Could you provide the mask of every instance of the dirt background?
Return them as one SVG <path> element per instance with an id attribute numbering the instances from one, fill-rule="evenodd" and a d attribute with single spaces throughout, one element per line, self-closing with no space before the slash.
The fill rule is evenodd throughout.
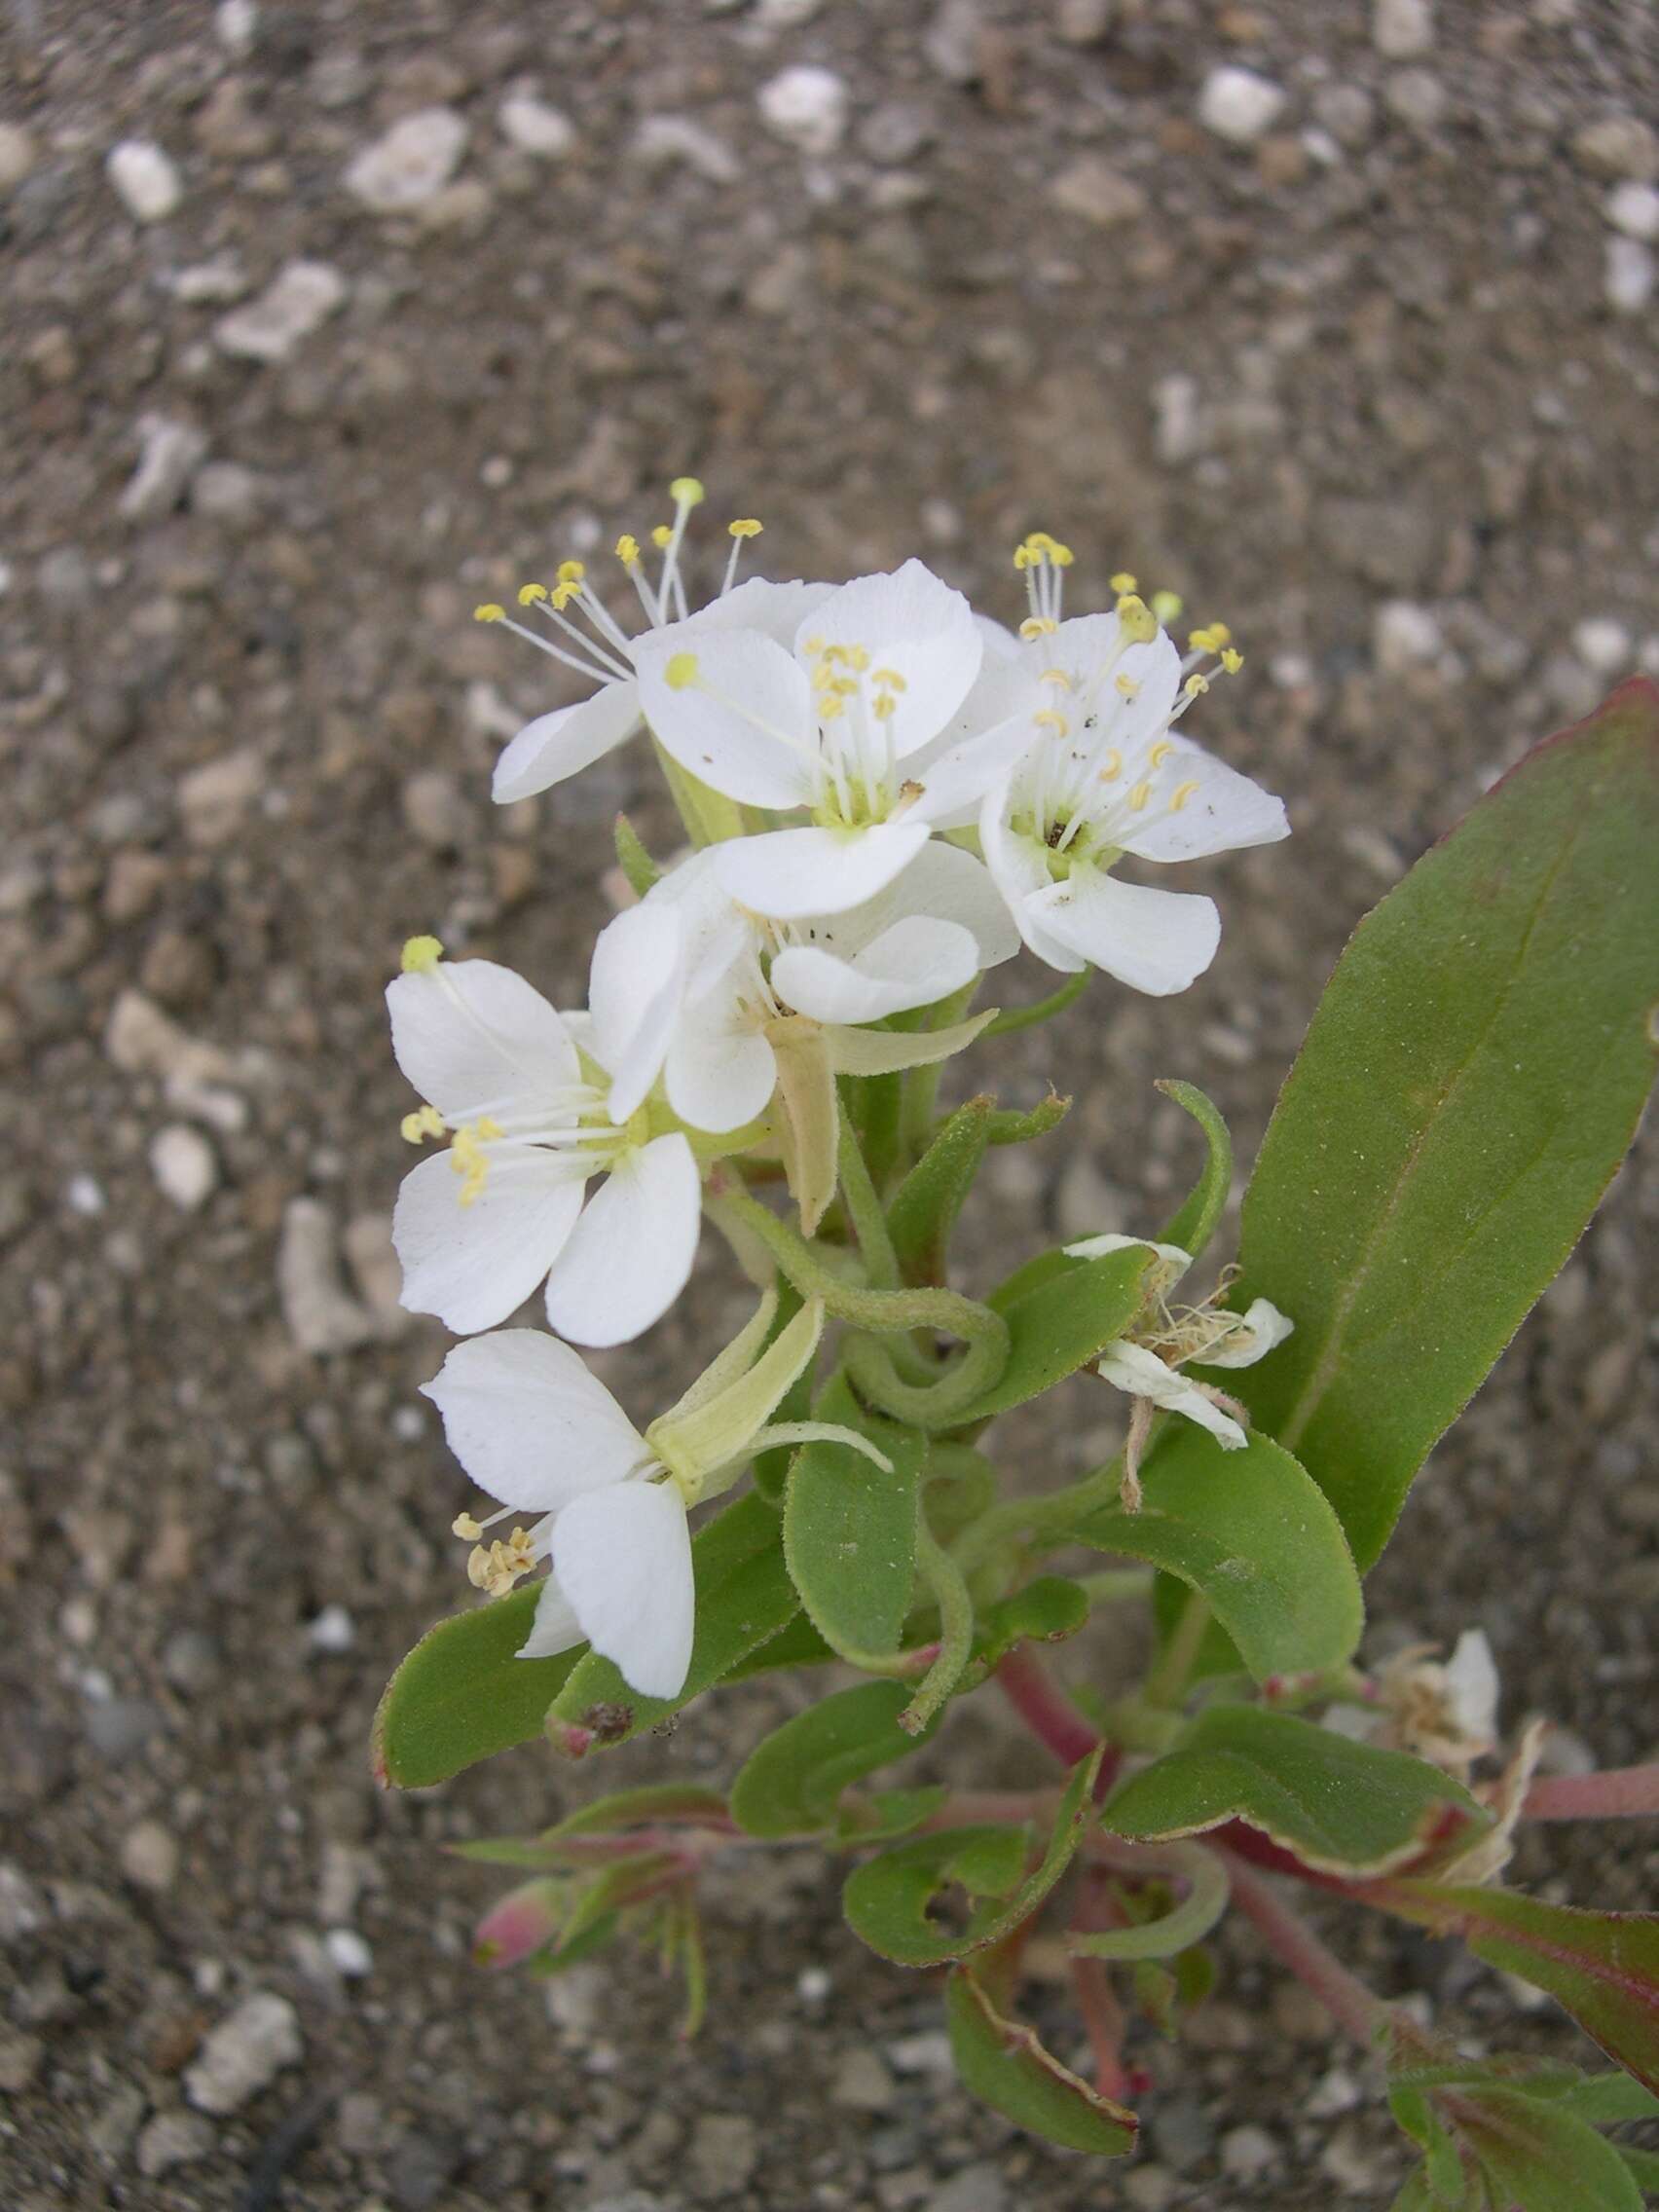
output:
<path id="1" fill-rule="evenodd" d="M 1182 1073 L 1217 1095 L 1249 1157 L 1322 980 L 1354 918 L 1526 744 L 1658 655 L 1652 287 L 1659 32 L 1641 0 L 1366 7 L 1345 0 L 918 6 L 848 0 L 176 6 L 11 0 L 0 16 L 0 1063 L 4 1067 L 0 1726 L 0 2198 L 8 2205 L 638 2212 L 707 2203 L 823 2212 L 1384 2205 L 1404 2167 L 1372 2083 L 1241 1940 L 1185 2056 L 1156 2050 L 1142 2163 L 1093 2169 L 1015 2135 L 954 2089 L 929 1987 L 866 1958 L 837 1927 L 834 1873 L 804 1852 L 713 1884 L 713 2019 L 689 2051 L 649 1963 L 620 1956 L 554 1987 L 484 1980 L 465 1954 L 491 1877 L 439 1855 L 444 1842 L 543 1821 L 612 1780 L 526 1751 L 411 1801 L 373 1788 L 365 1740 L 389 1667 L 463 1588 L 447 1525 L 465 1493 L 420 1398 L 445 1341 L 395 1312 L 385 1223 L 406 1159 L 380 993 L 410 932 L 510 960 L 564 1004 L 579 996 L 616 805 L 661 842 L 670 825 L 637 748 L 540 802 L 493 811 L 487 770 L 500 737 L 556 698 L 544 663 L 468 613 L 556 559 L 658 520 L 667 477 L 696 468 L 716 515 L 758 512 L 769 571 L 843 574 L 921 552 L 990 609 L 1017 613 L 1009 548 L 1038 525 L 1075 544 L 1080 606 L 1122 565 L 1234 624 L 1248 663 L 1204 705 L 1202 737 L 1289 797 L 1295 840 L 1205 869 L 1229 925 L 1214 971 L 1178 1003 L 1098 988 L 1063 1024 L 1001 1047 L 993 1081 L 1027 1103 L 1052 1073 L 1081 1096 L 1069 1134 L 997 1161 L 970 1237 L 970 1276 L 1062 1231 L 1151 1226 L 1191 1158 L 1151 1079 Z M 1570 1758 L 1616 1762 L 1654 1752 L 1652 1256 L 1659 1202 L 1652 1142 L 1419 1491 L 1372 1593 L 1380 1643 L 1484 1623 L 1505 1672 L 1507 1715 L 1554 1711 Z M 1472 2035 L 1584 2055 L 1567 2026 L 1422 1942 L 1351 1927 L 1346 1953 Z M 598 1364 L 642 1416 L 714 1346 L 740 1294 L 711 1253 L 696 1293 L 650 1339 Z M 618 1770 L 723 1776 L 783 1705 L 761 1685 L 703 1708 Z M 1524 1876 L 1628 1906 L 1652 1888 L 1645 1842 L 1554 1832 L 1527 1846 Z M 401 116 L 426 116 L 401 213 L 368 206 L 346 174 Z M 1010 1434 L 1029 1480 L 1080 1465 L 1088 1399 Z M 954 1728 L 952 1767 L 997 1781 L 1038 1771 L 992 1713 Z M 794 66 L 829 71 L 784 132 L 760 93 Z M 184 2084 L 215 2029 L 212 2113 Z M 1247 68 L 1281 96 L 1218 94 L 1220 68 Z"/>

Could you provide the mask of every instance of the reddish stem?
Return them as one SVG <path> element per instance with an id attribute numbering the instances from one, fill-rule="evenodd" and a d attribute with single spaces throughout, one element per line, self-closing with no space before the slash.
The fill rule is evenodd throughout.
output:
<path id="1" fill-rule="evenodd" d="M 1277 1957 L 1309 1987 L 1343 2029 L 1367 2048 L 1375 2043 L 1379 2030 L 1395 2019 L 1392 2009 L 1360 1982 L 1269 1884 L 1233 1852 L 1222 1852 L 1232 1882 L 1232 1897 Z"/>
<path id="2" fill-rule="evenodd" d="M 1074 1987 L 1094 2058 L 1097 2089 L 1102 2096 L 1121 2105 L 1132 2091 L 1131 2077 L 1122 2058 L 1126 2016 L 1114 1989 L 1106 1961 L 1079 1955 L 1071 1960 Z M 1092 1868 L 1085 1872 L 1071 1925 L 1076 1931 L 1090 1932 L 1117 1927 L 1123 1920 L 1103 1880 Z"/>
<path id="3" fill-rule="evenodd" d="M 1659 1763 L 1576 1775 L 1544 1777 L 1532 1783 L 1523 1806 L 1524 1817 L 1536 1820 L 1615 1819 L 1659 1815 Z"/>
<path id="4" fill-rule="evenodd" d="M 1101 1739 L 1058 1686 L 1029 1645 L 1022 1645 L 1005 1654 L 995 1669 L 996 1678 L 1012 1706 L 1039 1741 L 1068 1769 L 1093 1753 Z"/>

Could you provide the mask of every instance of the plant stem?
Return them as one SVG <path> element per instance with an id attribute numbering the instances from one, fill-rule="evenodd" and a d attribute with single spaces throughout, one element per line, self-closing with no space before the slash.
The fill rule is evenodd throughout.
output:
<path id="1" fill-rule="evenodd" d="M 975 1616 L 972 1599 L 961 1573 L 922 1521 L 917 1529 L 917 1560 L 922 1574 L 940 1607 L 940 1627 L 938 1654 L 910 1703 L 899 1716 L 899 1724 L 907 1734 L 920 1735 L 931 1723 L 959 1681 L 971 1656 Z"/>
<path id="2" fill-rule="evenodd" d="M 965 1573 L 970 1573 L 1024 1530 L 1042 1541 L 1045 1535 L 1064 1529 L 1071 1521 L 1094 1506 L 1116 1501 L 1122 1478 L 1121 1457 L 1091 1471 L 1078 1482 L 1059 1491 L 1028 1498 L 1014 1499 L 991 1509 L 966 1530 L 955 1545 L 954 1556 Z"/>
<path id="3" fill-rule="evenodd" d="M 850 1116 L 843 1103 L 838 1145 L 838 1164 L 841 1192 L 856 1234 L 865 1268 L 872 1287 L 890 1289 L 899 1286 L 900 1272 L 885 1215 Z"/>
<path id="4" fill-rule="evenodd" d="M 926 1148 L 944 1062 L 936 1061 L 907 1070 L 903 1076 L 900 1134 L 903 1156 L 906 1161 L 916 1159 Z M 935 1008 L 926 1025 L 930 1029 L 947 1028 L 965 1017 L 978 989 L 978 977 Z"/>
<path id="5" fill-rule="evenodd" d="M 1535 1820 L 1618 1819 L 1659 1815 L 1659 1763 L 1577 1775 L 1545 1777 L 1533 1783 L 1524 1802 L 1523 1816 Z"/>
<path id="6" fill-rule="evenodd" d="M 1231 1876 L 1233 1898 L 1276 1956 L 1306 1984 L 1345 2031 L 1368 2049 L 1395 2017 L 1393 2009 L 1378 1997 L 1347 1969 L 1265 1879 L 1230 1850 L 1218 1852 Z"/>
<path id="7" fill-rule="evenodd" d="M 1150 1705 L 1171 1709 L 1181 1704 L 1211 1617 L 1208 1602 L 1197 1590 L 1189 1592 L 1172 1631 L 1146 1679 L 1144 1697 Z"/>
<path id="8" fill-rule="evenodd" d="M 1154 1583 L 1153 1568 L 1133 1567 L 1105 1569 L 1076 1578 L 1079 1585 L 1088 1595 L 1091 1607 L 1142 1600 L 1149 1597 Z"/>
<path id="9" fill-rule="evenodd" d="M 1087 968 L 1048 996 L 1028 1006 L 1010 1010 L 998 1014 L 982 1034 L 987 1038 L 1008 1035 L 1041 1023 L 1062 1013 L 1079 998 L 1088 987 L 1092 972 Z"/>
<path id="10" fill-rule="evenodd" d="M 1052 1678 L 1031 1646 L 1021 1645 L 1005 1654 L 995 1669 L 996 1679 L 1014 1709 L 1040 1742 L 1065 1766 L 1071 1767 L 1092 1754 L 1101 1739 Z"/>

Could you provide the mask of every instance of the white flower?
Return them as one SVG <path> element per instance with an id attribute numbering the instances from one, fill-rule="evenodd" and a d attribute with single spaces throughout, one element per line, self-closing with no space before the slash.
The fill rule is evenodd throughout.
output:
<path id="1" fill-rule="evenodd" d="M 1170 1309 L 1166 1296 L 1192 1264 L 1191 1256 L 1178 1246 L 1110 1233 L 1065 1246 L 1068 1256 L 1087 1260 L 1141 1245 L 1158 1255 L 1158 1264 L 1148 1272 L 1147 1292 L 1154 1316 L 1131 1337 L 1114 1340 L 1104 1347 L 1094 1372 L 1134 1400 L 1124 1482 L 1124 1503 L 1133 1511 L 1140 1500 L 1138 1470 L 1154 1407 L 1181 1414 L 1212 1434 L 1225 1450 L 1238 1450 L 1248 1442 L 1247 1431 L 1219 1391 L 1177 1372 L 1183 1363 L 1195 1360 L 1211 1367 L 1238 1368 L 1253 1364 L 1292 1333 L 1294 1324 L 1266 1299 L 1256 1299 L 1243 1313 L 1231 1312 L 1209 1302 L 1195 1308 Z"/>
<path id="2" fill-rule="evenodd" d="M 525 798 L 572 776 L 633 736 L 643 724 L 634 657 L 648 636 L 672 626 L 675 636 L 740 627 L 788 640 L 803 616 L 830 591 L 827 585 L 756 579 L 734 585 L 741 545 L 760 532 L 761 524 L 748 517 L 730 524 L 731 548 L 719 597 L 694 613 L 689 608 L 680 562 L 687 516 L 705 496 L 698 480 L 683 476 L 670 485 L 676 519 L 651 535 L 663 557 L 658 579 L 648 579 L 638 539 L 624 534 L 615 552 L 643 608 L 646 629 L 632 636 L 612 614 L 580 560 L 560 563 L 552 587 L 528 583 L 518 594 L 519 606 L 542 618 L 548 635 L 519 623 L 493 602 L 476 609 L 478 620 L 500 622 L 597 686 L 592 698 L 537 717 L 514 737 L 497 761 L 492 795 L 502 804 Z"/>
<path id="3" fill-rule="evenodd" d="M 453 1131 L 450 1148 L 424 1161 L 405 1178 L 394 1209 L 393 1239 L 403 1271 L 403 1303 L 464 1334 L 501 1322 L 545 1280 L 550 1323 L 577 1343 L 602 1346 L 628 1341 L 657 1320 L 685 1284 L 694 1257 L 701 1220 L 700 1175 L 688 1140 L 679 1132 L 652 1137 L 636 1117 L 612 1121 L 607 1091 L 585 1078 L 575 1044 L 560 1015 L 538 992 L 511 971 L 486 960 L 446 963 L 434 939 L 419 939 L 405 948 L 405 971 L 387 989 L 394 1051 L 401 1069 L 426 1102 L 402 1124 L 412 1142 Z M 587 1181 L 602 1173 L 607 1179 L 584 1207 Z"/>
<path id="4" fill-rule="evenodd" d="M 1340 1704 L 1326 1710 L 1323 1724 L 1355 1740 L 1370 1741 L 1419 1756 L 1465 1778 L 1471 1765 L 1496 1748 L 1500 1682 L 1488 1639 L 1482 1630 L 1462 1631 L 1450 1659 L 1442 1664 L 1429 1656 L 1434 1646 L 1416 1643 L 1397 1653 L 1379 1673 L 1375 1706 Z"/>
<path id="5" fill-rule="evenodd" d="M 1018 949 L 1018 940 L 982 866 L 968 853 L 938 843 L 927 845 L 884 891 L 851 910 L 791 922 L 768 921 L 738 905 L 722 887 L 722 845 L 695 856 L 607 927 L 596 947 L 592 995 L 597 1054 L 626 1072 L 611 1111 L 628 1110 L 661 1074 L 668 1104 L 681 1120 L 699 1131 L 726 1134 L 759 1120 L 783 1086 L 782 1138 L 789 1175 L 810 1234 L 834 1189 L 835 1073 L 880 1074 L 936 1060 L 963 1047 L 988 1016 L 932 1031 L 881 1032 L 860 1026 L 944 1000 Z"/>
<path id="6" fill-rule="evenodd" d="M 997 763 L 991 760 L 972 786 L 972 762 L 929 792 L 926 766 L 967 734 L 955 725 L 983 654 L 980 630 L 965 599 L 913 559 L 890 574 L 863 576 L 830 592 L 798 623 L 792 649 L 755 629 L 690 637 L 670 629 L 645 642 L 638 656 L 641 695 L 648 721 L 665 750 L 686 770 L 742 804 L 811 814 L 811 823 L 729 841 L 719 847 L 719 872 L 728 895 L 756 912 L 788 921 L 845 911 L 881 892 L 919 854 L 945 806 L 983 790 Z"/>
<path id="7" fill-rule="evenodd" d="M 750 1456 L 772 1446 L 830 1434 L 888 1465 L 875 1449 L 850 1431 L 815 1422 L 770 1424 L 770 1415 L 813 1356 L 823 1326 L 822 1306 L 810 1302 L 763 1351 L 778 1308 L 771 1292 L 747 1327 L 673 1409 L 641 1432 L 570 1346 L 533 1330 L 505 1330 L 458 1345 L 424 1392 L 439 1407 L 448 1441 L 472 1480 L 503 1505 L 483 1524 L 461 1514 L 454 1531 L 474 1545 L 467 1569 L 474 1585 L 498 1597 L 545 1559 L 551 1566 L 521 1658 L 547 1656 L 586 1640 L 644 1696 L 672 1697 L 684 1685 L 693 1641 L 694 1594 L 687 1510 L 730 1486 Z M 485 1545 L 485 1530 L 521 1513 L 536 1517 Z"/>
<path id="8" fill-rule="evenodd" d="M 1038 611 L 1022 627 L 1022 640 L 992 650 L 977 713 L 1003 723 L 1018 696 L 1025 737 L 1018 756 L 986 793 L 978 816 L 982 851 L 1026 943 L 1048 964 L 1068 974 L 1097 966 L 1138 990 L 1160 996 L 1184 989 L 1208 966 L 1219 940 L 1219 915 L 1209 899 L 1121 882 L 1110 870 L 1124 853 L 1150 862 L 1177 862 L 1279 839 L 1289 832 L 1281 802 L 1200 749 L 1173 737 L 1173 726 L 1209 681 L 1197 664 L 1212 653 L 1229 672 L 1240 664 L 1224 625 L 1194 632 L 1186 660 L 1124 575 L 1116 611 L 1064 621 Z M 1030 539 L 1022 550 L 1029 572 L 1051 573 L 1051 557 Z"/>

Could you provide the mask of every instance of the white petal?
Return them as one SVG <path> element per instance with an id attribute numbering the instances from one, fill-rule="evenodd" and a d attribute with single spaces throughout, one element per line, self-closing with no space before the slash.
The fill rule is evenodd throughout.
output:
<path id="1" fill-rule="evenodd" d="M 921 795 L 915 802 L 915 814 L 940 829 L 960 828 L 974 821 L 985 793 L 1013 770 L 1032 746 L 1035 730 L 1031 716 L 1047 703 L 1042 694 L 1027 696 L 1008 717 L 967 738 L 956 739 L 945 748 L 930 747 L 924 758 L 906 768 L 911 780 L 921 784 Z"/>
<path id="2" fill-rule="evenodd" d="M 631 1482 L 580 1497 L 560 1515 L 554 1530 L 554 1567 L 561 1588 L 594 1649 L 614 1663 L 637 1693 L 657 1698 L 673 1697 L 683 1685 L 689 1664 L 694 1625 L 694 1590 L 689 1532 L 680 1493 L 672 1485 Z"/>
<path id="3" fill-rule="evenodd" d="M 627 740 L 641 726 L 641 707 L 637 686 L 631 680 L 604 683 L 591 699 L 537 717 L 515 736 L 498 758 L 491 794 L 498 803 L 511 803 L 545 790 L 580 771 Z"/>
<path id="4" fill-rule="evenodd" d="M 1444 1671 L 1451 1713 L 1464 1737 L 1491 1745 L 1496 1738 L 1500 1682 L 1489 1641 L 1481 1629 L 1463 1631 Z"/>
<path id="5" fill-rule="evenodd" d="M 1248 1441 L 1244 1430 L 1198 1386 L 1144 1347 L 1124 1339 L 1109 1344 L 1096 1368 L 1103 1379 L 1124 1391 L 1185 1416 L 1213 1434 L 1225 1449 L 1239 1449 Z"/>
<path id="6" fill-rule="evenodd" d="M 585 1166 L 524 1146 L 492 1146 L 485 1181 L 470 1204 L 461 1203 L 462 1182 L 446 1152 L 431 1154 L 404 1178 L 394 1209 L 392 1239 L 403 1271 L 402 1304 L 412 1311 L 433 1313 L 458 1334 L 469 1334 L 501 1323 L 537 1288 L 565 1243 L 580 1210 Z"/>
<path id="7" fill-rule="evenodd" d="M 839 913 L 869 901 L 905 868 L 928 842 L 927 826 L 901 821 L 859 830 L 798 828 L 729 840 L 717 847 L 719 878 L 732 899 L 755 911 L 785 921 Z"/>
<path id="8" fill-rule="evenodd" d="M 543 1583 L 530 1634 L 515 1655 L 520 1659 L 529 1659 L 554 1656 L 584 1641 L 584 1633 L 555 1575 L 549 1574 Z"/>
<path id="9" fill-rule="evenodd" d="M 655 632 L 636 647 L 641 698 L 649 725 L 672 757 L 699 780 L 744 803 L 788 809 L 810 802 L 817 747 L 810 689 L 805 673 L 784 647 L 758 631 L 687 630 Z M 691 652 L 697 664 L 696 679 L 677 688 L 666 678 L 671 660 Z"/>
<path id="10" fill-rule="evenodd" d="M 739 628 L 758 631 L 791 649 L 800 623 L 837 588 L 828 583 L 794 580 L 782 582 L 754 576 L 693 613 L 686 622 L 673 627 L 672 638 L 675 643 L 689 642 L 693 633 Z"/>
<path id="11" fill-rule="evenodd" d="M 820 944 L 788 946 L 777 955 L 771 970 L 772 988 L 787 1006 L 830 1025 L 873 1022 L 903 1011 L 933 1005 L 966 985 L 978 972 L 977 948 L 971 934 L 957 924 L 915 915 L 901 919 L 850 960 Z"/>
<path id="12" fill-rule="evenodd" d="M 1053 886 L 1045 854 L 1033 838 L 1016 833 L 1011 826 L 1012 784 L 1007 780 L 987 793 L 980 812 L 979 835 L 987 866 L 1022 940 L 1039 958 L 1062 973 L 1081 973 L 1089 963 L 1044 925 L 1037 901 Z"/>
<path id="13" fill-rule="evenodd" d="M 684 1287 L 696 1252 L 701 1217 L 700 1174 L 684 1135 L 672 1133 L 624 1154 L 587 1205 L 548 1277 L 546 1306 L 550 1325 L 574 1343 L 597 1347 L 628 1343 L 660 1318 Z"/>
<path id="14" fill-rule="evenodd" d="M 1258 1298 L 1238 1319 L 1237 1327 L 1221 1346 L 1202 1355 L 1201 1364 L 1208 1367 L 1239 1368 L 1253 1364 L 1293 1333 L 1294 1323 L 1268 1300 Z"/>
<path id="15" fill-rule="evenodd" d="M 1090 866 L 1079 866 L 1068 879 L 1032 898 L 1028 909 L 1040 927 L 1088 962 L 1141 992 L 1161 996 L 1185 990 L 1208 966 L 1219 943 L 1220 920 L 1214 903 L 1205 898 L 1129 884 Z"/>
<path id="16" fill-rule="evenodd" d="M 1015 632 L 993 618 L 976 613 L 975 622 L 983 645 L 985 660 L 1013 661 L 1018 659 L 1024 651 L 1024 645 Z"/>
<path id="17" fill-rule="evenodd" d="M 1090 1261 L 1117 1251 L 1138 1247 L 1151 1250 L 1175 1271 L 1170 1280 L 1177 1280 L 1192 1266 L 1192 1255 L 1180 1247 L 1152 1239 L 1112 1233 L 1104 1233 L 1063 1246 L 1066 1256 Z"/>
<path id="18" fill-rule="evenodd" d="M 421 1389 L 438 1407 L 450 1448 L 473 1482 L 503 1503 L 536 1514 L 562 1507 L 585 1491 L 622 1480 L 650 1457 L 647 1446 L 611 1395 L 569 1346 L 537 1330 L 509 1329 L 471 1339 L 453 1347 L 438 1374 Z"/>
<path id="19" fill-rule="evenodd" d="M 867 649 L 873 669 L 892 668 L 905 682 L 886 729 L 901 759 L 934 739 L 951 721 L 978 673 L 984 644 L 964 595 L 945 585 L 914 558 L 893 572 L 860 577 L 834 591 L 802 621 L 796 643 L 796 653 L 805 654 L 812 640 Z"/>
<path id="20" fill-rule="evenodd" d="M 435 972 L 400 974 L 387 988 L 394 1055 L 402 1072 L 418 1092 L 457 1126 L 488 1108 L 499 1113 L 504 1098 L 535 1103 L 580 1079 L 577 1056 L 560 1016 L 539 992 L 510 970 L 486 960 L 440 963 Z"/>
<path id="21" fill-rule="evenodd" d="M 684 931 L 672 905 L 648 900 L 616 915 L 601 932 L 595 943 L 589 985 L 592 1053 L 613 1078 L 608 1105 L 611 1121 L 620 1126 L 646 1097 L 663 1064 L 679 1012 L 683 988 Z"/>
<path id="22" fill-rule="evenodd" d="M 1124 848 L 1149 861 L 1173 862 L 1277 841 L 1290 833 L 1282 800 L 1197 747 L 1182 746 L 1161 764 L 1147 809 L 1120 838 Z M 1178 811 L 1170 809 L 1172 793 L 1195 782 L 1198 788 L 1189 793 Z"/>
<path id="23" fill-rule="evenodd" d="M 773 1048 L 742 1006 L 730 970 L 684 1008 L 667 1057 L 664 1086 L 673 1111 L 692 1127 L 715 1135 L 743 1127 L 765 1112 L 776 1087 L 777 1069 Z"/>
<path id="24" fill-rule="evenodd" d="M 869 940 L 896 919 L 912 913 L 951 922 L 967 929 L 977 941 L 979 968 L 987 969 L 1016 955 L 1021 940 L 985 864 L 957 846 L 937 838 L 930 841 L 897 879 L 866 904 L 839 918 L 838 949 Z"/>

